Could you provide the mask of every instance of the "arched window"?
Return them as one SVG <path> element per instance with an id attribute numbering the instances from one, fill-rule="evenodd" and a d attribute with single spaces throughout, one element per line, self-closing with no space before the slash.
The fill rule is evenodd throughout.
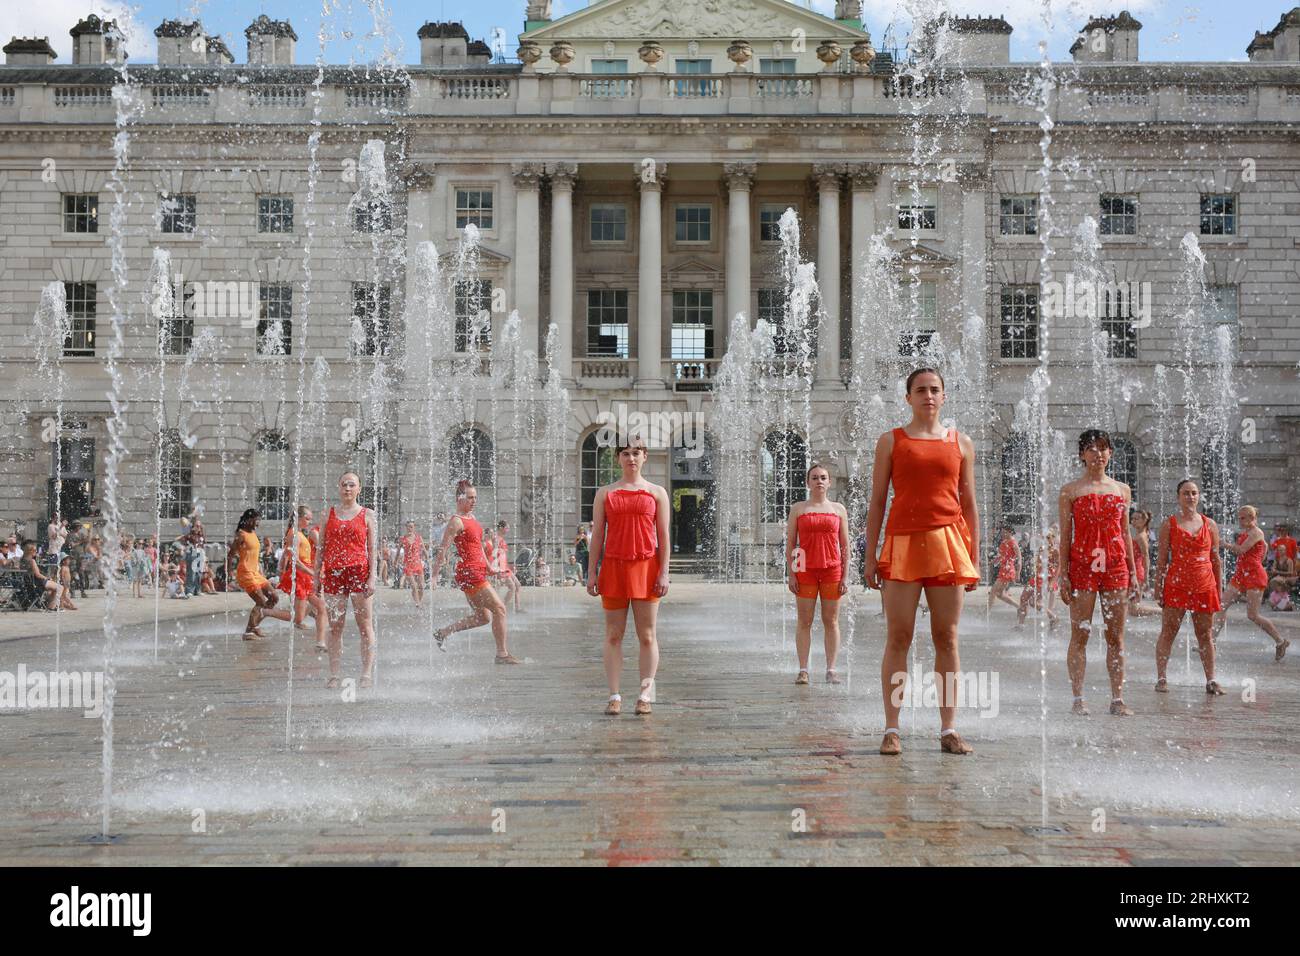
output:
<path id="1" fill-rule="evenodd" d="M 793 431 L 775 432 L 767 433 L 761 451 L 763 518 L 764 522 L 778 522 L 786 520 L 791 504 L 804 499 L 806 495 L 807 446 L 803 438 Z"/>
<path id="2" fill-rule="evenodd" d="M 1242 465 L 1240 443 L 1233 438 L 1217 436 L 1206 441 L 1202 447 L 1201 468 L 1202 481 L 1201 486 L 1202 510 L 1222 526 L 1233 526 L 1242 498 Z"/>
<path id="3" fill-rule="evenodd" d="M 1035 512 L 1039 494 L 1039 482 L 1038 461 L 1033 452 L 1030 436 L 1022 432 L 1013 432 L 1008 437 L 1003 447 L 1001 456 L 1002 474 L 1002 523 L 1014 525 L 1024 525 L 1030 523 Z"/>
<path id="4" fill-rule="evenodd" d="M 449 448 L 450 478 L 453 482 L 468 478 L 477 488 L 495 487 L 495 460 L 492 440 L 483 430 L 467 425 L 452 435 Z"/>
<path id="5" fill-rule="evenodd" d="M 192 509 L 193 452 L 182 442 L 178 430 L 172 429 L 163 432 L 159 439 L 161 443 L 158 504 L 160 518 L 173 519 L 187 516 Z"/>
<path id="6" fill-rule="evenodd" d="M 1126 436 L 1111 434 L 1112 455 L 1109 473 L 1114 480 L 1127 484 L 1131 489 L 1134 502 L 1139 501 L 1138 477 L 1138 454 L 1134 442 Z"/>
<path id="7" fill-rule="evenodd" d="M 591 432 L 583 442 L 581 449 L 580 476 L 580 523 L 590 523 L 593 519 L 593 510 L 595 495 L 599 488 L 616 480 L 620 474 L 616 449 L 610 446 L 599 446 L 597 438 L 599 430 Z"/>
<path id="8" fill-rule="evenodd" d="M 292 497 L 290 483 L 290 466 L 289 443 L 282 433 L 275 431 L 261 433 L 255 440 L 253 454 L 253 468 L 256 506 L 263 519 L 287 519 L 292 509 Z"/>

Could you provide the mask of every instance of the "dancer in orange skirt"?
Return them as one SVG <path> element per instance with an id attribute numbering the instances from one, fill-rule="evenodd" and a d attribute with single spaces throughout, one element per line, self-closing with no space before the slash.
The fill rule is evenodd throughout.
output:
<path id="1" fill-rule="evenodd" d="M 255 509 L 249 508 L 241 515 L 234 538 L 228 546 L 227 567 L 232 558 L 237 559 L 236 582 L 253 599 L 254 607 L 250 613 L 243 637 L 245 641 L 255 641 L 266 637 L 259 627 L 260 622 L 266 617 L 287 621 L 291 620 L 291 612 L 276 608 L 279 598 L 279 594 L 261 572 L 260 565 L 261 544 L 256 533 L 261 514 Z"/>
<path id="2" fill-rule="evenodd" d="M 986 616 L 990 614 L 995 600 L 1000 600 L 1016 608 L 1016 603 L 1006 593 L 1019 577 L 1022 557 L 1020 549 L 1015 539 L 1014 529 L 1007 524 L 1000 529 L 1001 538 L 998 551 L 998 576 L 989 590 Z"/>
<path id="3" fill-rule="evenodd" d="M 811 492 L 809 500 L 792 504 L 787 522 L 786 552 L 789 557 L 789 589 L 796 597 L 797 613 L 796 644 L 799 668 L 795 684 L 809 684 L 808 666 L 811 648 L 811 631 L 817 603 L 820 596 L 824 632 L 827 684 L 840 684 L 835 665 L 840 643 L 839 614 L 840 599 L 848 591 L 843 572 L 843 556 L 848 554 L 848 516 L 844 506 L 829 500 L 830 473 L 824 465 L 814 464 L 806 473 L 806 483 Z"/>
<path id="4" fill-rule="evenodd" d="M 422 607 L 424 588 L 424 545 L 423 540 L 416 530 L 415 521 L 408 521 L 406 525 L 406 534 L 400 541 L 403 553 L 403 576 L 410 581 L 413 599 L 417 608 Z"/>
<path id="5" fill-rule="evenodd" d="M 1061 587 L 1062 600 L 1070 608 L 1071 638 L 1066 660 L 1073 693 L 1072 713 L 1083 716 L 1090 714 L 1083 697 L 1086 663 L 1086 650 L 1099 595 L 1105 632 L 1107 668 L 1111 692 L 1110 715 L 1131 716 L 1133 712 L 1122 700 L 1125 671 L 1124 634 L 1129 595 L 1137 587 L 1128 517 L 1131 500 L 1130 488 L 1105 474 L 1114 450 L 1107 432 L 1091 428 L 1079 435 L 1078 455 L 1086 474 L 1062 487 L 1059 496 L 1059 520 L 1061 529 L 1060 562 L 1065 572 Z"/>
<path id="6" fill-rule="evenodd" d="M 325 526 L 322 545 L 315 552 L 315 594 L 322 595 L 328 614 L 330 676 L 326 682 L 327 689 L 339 686 L 341 673 L 342 637 L 349 600 L 360 633 L 362 670 L 358 686 L 367 688 L 373 685 L 373 667 L 377 642 L 373 622 L 373 599 L 378 587 L 378 528 L 374 512 L 357 501 L 361 487 L 359 476 L 351 472 L 343 474 L 339 482 L 339 504 L 330 508 Z"/>
<path id="7" fill-rule="evenodd" d="M 876 445 L 872 493 L 865 536 L 864 579 L 871 588 L 882 588 L 887 622 L 887 640 L 881 670 L 886 726 L 879 752 L 892 756 L 902 752 L 898 723 L 907 675 L 907 656 L 912 640 L 917 608 L 923 590 L 929 607 L 941 720 L 941 749 L 946 753 L 963 755 L 973 752 L 954 729 L 959 675 L 958 629 L 964 591 L 973 591 L 978 584 L 979 524 L 975 493 L 973 441 L 966 435 L 943 426 L 938 419 L 946 397 L 943 379 L 935 369 L 924 368 L 911 372 L 906 383 L 906 400 L 913 412 L 909 425 L 881 435 Z M 876 552 L 891 482 L 894 494 L 879 558 Z"/>
<path id="8" fill-rule="evenodd" d="M 1168 692 L 1167 667 L 1173 644 L 1186 613 L 1191 610 L 1198 648 L 1206 679 L 1206 693 L 1214 697 L 1224 693 L 1215 679 L 1215 648 L 1212 636 L 1213 615 L 1222 609 L 1219 588 L 1221 574 L 1219 530 L 1214 520 L 1199 513 L 1199 486 L 1191 479 L 1184 479 L 1177 488 L 1180 509 L 1161 527 L 1155 581 L 1155 593 L 1163 611 L 1161 632 L 1156 644 L 1157 692 Z"/>
<path id="9" fill-rule="evenodd" d="M 1264 595 L 1269 585 L 1269 576 L 1263 565 L 1263 557 L 1268 543 L 1258 524 L 1258 513 L 1254 507 L 1246 505 L 1239 508 L 1239 523 L 1242 530 L 1234 543 L 1225 546 L 1238 556 L 1237 566 L 1222 600 L 1223 609 L 1215 618 L 1214 633 L 1216 640 L 1226 621 L 1226 609 L 1244 595 L 1247 603 L 1247 617 L 1275 642 L 1275 661 L 1282 661 L 1290 642 L 1282 638 L 1276 627 L 1260 611 Z"/>
<path id="10" fill-rule="evenodd" d="M 435 585 L 449 549 L 454 544 L 459 558 L 453 580 L 464 594 L 474 613 L 458 621 L 439 629 L 434 636 L 438 648 L 445 651 L 445 643 L 451 634 L 490 623 L 496 646 L 495 664 L 512 665 L 523 663 L 509 652 L 506 608 L 489 583 L 489 569 L 483 546 L 484 529 L 473 514 L 478 492 L 468 479 L 461 479 L 456 486 L 456 513 L 447 524 L 431 569 L 431 580 Z"/>
<path id="11" fill-rule="evenodd" d="M 639 645 L 640 691 L 634 708 L 637 715 L 650 715 L 655 697 L 655 681 L 659 657 L 656 631 L 658 600 L 668 593 L 670 544 L 669 529 L 670 503 L 665 489 L 644 479 L 641 473 L 648 455 L 645 443 L 633 438 L 629 444 L 618 447 L 618 460 L 623 472 L 620 480 L 597 490 L 593 505 L 593 531 L 587 587 L 588 594 L 601 597 L 605 618 L 604 664 L 610 693 L 605 712 L 608 716 L 621 714 L 620 675 L 622 667 L 622 644 L 630 605 Z"/>
<path id="12" fill-rule="evenodd" d="M 305 630 L 312 628 L 304 622 L 309 611 L 315 619 L 316 640 L 315 650 L 326 651 L 327 617 L 323 597 L 315 593 L 315 552 L 318 545 L 317 531 L 311 527 L 312 513 L 306 506 L 299 506 L 286 531 L 281 562 L 281 572 L 277 589 L 292 597 L 294 604 L 294 628 Z"/>

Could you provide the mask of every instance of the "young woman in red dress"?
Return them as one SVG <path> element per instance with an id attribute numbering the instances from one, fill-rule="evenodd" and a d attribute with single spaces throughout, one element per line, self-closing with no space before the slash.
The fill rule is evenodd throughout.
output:
<path id="1" fill-rule="evenodd" d="M 315 592 L 315 552 L 318 546 L 315 530 L 311 528 L 312 512 L 305 506 L 299 506 L 286 531 L 281 561 L 281 572 L 277 589 L 292 597 L 294 604 L 294 627 L 303 630 L 313 629 L 305 623 L 307 614 L 311 613 L 315 620 L 316 650 L 326 651 L 327 615 L 323 598 Z"/>
<path id="2" fill-rule="evenodd" d="M 815 463 L 807 472 L 806 483 L 810 491 L 810 499 L 792 505 L 787 522 L 786 541 L 789 575 L 789 589 L 796 597 L 797 612 L 796 645 L 799 668 L 795 684 L 809 684 L 809 661 L 811 649 L 811 630 L 819 597 L 824 631 L 827 684 L 840 684 L 835 666 L 840 644 L 839 614 L 840 600 L 848 590 L 843 571 L 843 559 L 848 553 L 848 516 L 844 506 L 829 500 L 830 474 L 825 466 Z"/>
<path id="3" fill-rule="evenodd" d="M 400 539 L 403 557 L 403 576 L 410 582 L 414 604 L 418 608 L 422 607 L 424 588 L 424 545 L 422 537 L 417 531 L 415 521 L 408 521 L 406 525 L 406 535 Z"/>
<path id="4" fill-rule="evenodd" d="M 1258 524 L 1258 512 L 1253 506 L 1246 505 L 1239 508 L 1239 523 L 1242 530 L 1234 543 L 1225 546 L 1238 556 L 1236 568 L 1222 599 L 1223 609 L 1215 618 L 1214 634 L 1216 638 L 1226 623 L 1226 609 L 1244 595 L 1247 605 L 1247 617 L 1273 640 L 1275 647 L 1275 661 L 1282 661 L 1290 642 L 1283 639 L 1277 629 L 1260 611 L 1265 591 L 1269 585 L 1269 576 L 1263 565 L 1263 557 L 1268 544 Z"/>
<path id="5" fill-rule="evenodd" d="M 1174 642 L 1187 611 L 1192 612 L 1193 625 L 1206 681 L 1206 693 L 1214 697 L 1224 693 L 1215 679 L 1215 648 L 1212 635 L 1213 616 L 1222 609 L 1219 584 L 1221 573 L 1219 530 L 1215 522 L 1199 512 L 1199 486 L 1191 479 L 1184 479 L 1177 487 L 1179 510 L 1161 527 L 1154 584 L 1156 597 L 1163 610 L 1162 627 L 1156 646 L 1157 692 L 1168 692 L 1167 666 Z"/>
<path id="6" fill-rule="evenodd" d="M 315 556 L 315 593 L 323 596 L 329 619 L 329 650 L 330 676 L 325 685 L 329 688 L 339 687 L 341 673 L 342 639 L 348 604 L 351 603 L 361 638 L 362 672 L 358 686 L 367 688 L 373 685 L 373 667 L 377 643 L 373 623 L 373 598 L 378 586 L 378 539 L 377 522 L 373 511 L 362 506 L 357 500 L 361 487 L 359 476 L 351 472 L 343 474 L 339 482 L 339 504 L 331 507 L 324 530 L 323 541 Z"/>

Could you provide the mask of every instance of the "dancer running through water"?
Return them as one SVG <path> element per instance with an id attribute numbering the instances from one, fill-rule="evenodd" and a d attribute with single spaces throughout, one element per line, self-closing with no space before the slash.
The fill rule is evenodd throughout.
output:
<path id="1" fill-rule="evenodd" d="M 403 576 L 410 582 L 414 604 L 418 608 L 422 608 L 424 589 L 424 545 L 422 537 L 417 533 L 415 521 L 408 521 L 406 525 L 406 535 L 400 539 L 403 555 Z"/>
<path id="2" fill-rule="evenodd" d="M 1099 595 L 1105 632 L 1107 668 L 1111 694 L 1110 715 L 1131 716 L 1133 712 L 1123 701 L 1125 670 L 1124 633 L 1128 602 L 1137 582 L 1127 517 L 1131 503 L 1131 489 L 1105 474 L 1114 450 L 1108 434 L 1100 429 L 1088 429 L 1078 439 L 1078 455 L 1085 468 L 1084 476 L 1062 486 L 1059 496 L 1059 521 L 1061 529 L 1060 560 L 1064 574 L 1061 584 L 1062 601 L 1070 608 L 1071 636 L 1066 662 L 1073 693 L 1072 713 L 1082 716 L 1090 715 L 1083 696 L 1086 665 L 1086 652 Z"/>
<path id="3" fill-rule="evenodd" d="M 1048 572 L 1046 581 L 1044 574 L 1044 550 L 1050 556 L 1055 545 L 1055 537 L 1048 534 L 1046 547 L 1038 546 L 1034 548 L 1033 565 L 1033 575 L 1022 590 L 1019 601 L 1016 630 L 1024 630 L 1029 608 L 1033 608 L 1045 612 L 1051 628 L 1055 629 L 1059 624 L 1059 617 L 1052 609 L 1050 599 L 1057 585 L 1055 578 L 1055 562 L 1049 560 L 1049 566 L 1052 570 Z"/>
<path id="4" fill-rule="evenodd" d="M 495 532 L 484 539 L 484 550 L 491 578 L 505 584 L 513 611 L 517 613 L 521 611 L 520 601 L 521 585 L 509 560 L 509 548 L 506 536 L 509 530 L 508 522 L 502 520 L 497 523 Z"/>
<path id="5" fill-rule="evenodd" d="M 1015 539 L 1014 531 L 1009 525 L 1001 527 L 1001 539 L 998 551 L 998 575 L 988 594 L 988 605 L 986 609 L 986 616 L 991 613 L 995 600 L 1000 600 L 1016 608 L 1016 602 L 1011 599 L 1007 593 L 1011 585 L 1018 579 L 1021 568 L 1021 551 Z"/>
<path id="6" fill-rule="evenodd" d="M 259 628 L 260 622 L 266 617 L 287 621 L 291 620 L 291 611 L 276 608 L 280 595 L 262 573 L 259 565 L 261 544 L 256 533 L 261 514 L 255 509 L 249 507 L 240 517 L 233 541 L 228 545 L 227 566 L 232 558 L 237 559 L 236 582 L 254 602 L 243 636 L 245 641 L 253 641 L 267 637 Z"/>
<path id="7" fill-rule="evenodd" d="M 317 549 L 315 561 L 315 586 L 317 595 L 323 593 L 329 619 L 329 650 L 330 672 L 326 688 L 339 687 L 341 673 L 342 639 L 348 604 L 350 599 L 361 639 L 362 672 L 358 686 L 365 688 L 372 686 L 376 639 L 373 622 L 373 598 L 378 588 L 378 530 L 374 512 L 362 506 L 357 500 L 361 487 L 358 475 L 348 472 L 339 481 L 339 505 L 331 507 L 325 526 L 322 546 Z"/>
<path id="8" fill-rule="evenodd" d="M 651 714 L 659 656 L 656 631 L 658 600 L 668 593 L 670 544 L 669 527 L 670 503 L 665 489 L 644 479 L 641 472 L 648 455 L 643 440 L 636 438 L 616 450 L 623 475 L 620 480 L 597 490 L 593 505 L 593 531 L 587 587 L 588 594 L 601 597 L 605 620 L 604 664 L 610 694 L 605 712 L 609 716 L 621 714 L 620 675 L 622 667 L 622 644 L 630 605 L 639 645 L 640 691 L 634 708 L 637 715 Z"/>
<path id="9" fill-rule="evenodd" d="M 1150 532 L 1152 515 L 1149 511 L 1133 508 L 1130 512 L 1130 532 L 1137 582 L 1132 594 L 1129 605 L 1129 615 L 1140 617 L 1161 615 L 1160 609 L 1141 603 L 1151 577 Z"/>
<path id="10" fill-rule="evenodd" d="M 877 442 L 864 557 L 864 579 L 871 588 L 882 588 L 888 635 L 880 669 L 886 726 L 879 752 L 890 756 L 902 753 L 898 723 L 918 603 L 923 590 L 929 607 L 938 688 L 942 752 L 961 755 L 973 752 L 955 730 L 957 686 L 960 680 L 958 633 L 964 591 L 973 591 L 978 584 L 979 522 L 975 493 L 974 446 L 968 435 L 944 427 L 938 419 L 946 398 L 943 379 L 935 369 L 924 368 L 911 372 L 906 383 L 906 400 L 913 413 L 907 426 L 882 434 Z M 891 482 L 894 494 L 879 558 L 876 552 Z"/>
<path id="11" fill-rule="evenodd" d="M 1269 576 L 1263 565 L 1263 557 L 1268 544 L 1258 524 L 1258 511 L 1252 506 L 1246 505 L 1239 508 L 1239 523 L 1242 530 L 1235 543 L 1226 545 L 1238 558 L 1236 568 L 1222 599 L 1223 610 L 1215 617 L 1214 635 L 1216 640 L 1225 625 L 1228 607 L 1244 595 L 1247 603 L 1247 618 L 1275 641 L 1275 661 L 1282 661 L 1290 642 L 1282 638 L 1275 625 L 1261 614 L 1260 607 L 1269 584 Z"/>
<path id="12" fill-rule="evenodd" d="M 318 545 L 315 529 L 311 529 L 312 511 L 304 505 L 296 508 L 296 520 L 290 521 L 285 535 L 278 589 L 293 598 L 295 628 L 306 630 L 311 628 L 304 622 L 309 611 L 315 619 L 316 651 L 326 651 L 327 616 L 323 598 L 315 591 L 315 555 Z"/>
<path id="13" fill-rule="evenodd" d="M 796 645 L 799 667 L 795 684 L 809 684 L 809 662 L 811 647 L 811 631 L 819 596 L 824 632 L 827 683 L 840 684 L 835 666 L 840 644 L 839 612 L 840 600 L 848 590 L 843 575 L 843 556 L 848 554 L 848 516 L 844 506 L 829 500 L 830 473 L 824 465 L 815 464 L 807 471 L 806 484 L 810 491 L 810 499 L 792 505 L 787 522 L 786 551 L 788 556 L 789 589 L 796 597 L 797 614 Z"/>
<path id="14" fill-rule="evenodd" d="M 1187 612 L 1192 611 L 1193 626 L 1206 679 L 1206 693 L 1214 697 L 1224 693 L 1214 677 L 1216 651 L 1212 636 L 1213 615 L 1222 609 L 1219 588 L 1221 569 L 1219 553 L 1219 531 L 1214 521 L 1198 512 L 1200 489 L 1193 479 L 1185 479 L 1176 486 L 1180 509 L 1160 529 L 1156 574 L 1154 583 L 1157 599 L 1163 609 L 1161 632 L 1156 644 L 1157 692 L 1168 692 L 1167 665 L 1175 639 Z"/>
<path id="15" fill-rule="evenodd" d="M 439 650 L 445 651 L 445 643 L 451 634 L 490 623 L 496 646 L 495 664 L 511 665 L 523 663 L 509 652 L 506 608 L 488 581 L 488 565 L 483 546 L 484 529 L 473 514 L 478 492 L 468 479 L 461 479 L 456 486 L 456 513 L 447 524 L 431 569 L 431 580 L 435 583 L 450 548 L 454 543 L 458 557 L 454 578 L 455 584 L 464 594 L 474 613 L 454 623 L 439 629 L 434 636 Z"/>

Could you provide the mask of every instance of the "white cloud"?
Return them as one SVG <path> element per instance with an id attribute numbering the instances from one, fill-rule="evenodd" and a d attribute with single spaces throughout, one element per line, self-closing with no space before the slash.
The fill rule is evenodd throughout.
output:
<path id="1" fill-rule="evenodd" d="M 45 0 L 29 5 L 12 0 L 6 0 L 0 6 L 0 45 L 7 43 L 12 36 L 47 37 L 59 56 L 55 63 L 65 65 L 72 63 L 72 41 L 68 31 L 91 13 L 116 21 L 124 34 L 130 64 L 156 62 L 156 39 L 152 32 L 158 23 L 146 27 L 137 17 L 137 9 L 122 0 Z"/>
<path id="2" fill-rule="evenodd" d="M 923 12 L 933 16 L 944 9 L 963 16 L 1001 15 L 1013 28 L 1013 37 L 1022 40 L 1028 35 L 1038 38 L 1044 33 L 1043 14 L 1044 0 L 863 0 L 863 23 L 875 35 L 882 32 L 891 23 L 895 24 L 900 45 L 914 15 Z M 1122 10 L 1127 10 L 1140 19 L 1142 14 L 1154 12 L 1167 6 L 1167 0 L 1051 0 L 1052 32 L 1055 37 L 1071 36 L 1078 31 L 1094 16 L 1116 15 Z M 821 12 L 833 12 L 834 0 L 815 0 L 814 6 Z"/>

